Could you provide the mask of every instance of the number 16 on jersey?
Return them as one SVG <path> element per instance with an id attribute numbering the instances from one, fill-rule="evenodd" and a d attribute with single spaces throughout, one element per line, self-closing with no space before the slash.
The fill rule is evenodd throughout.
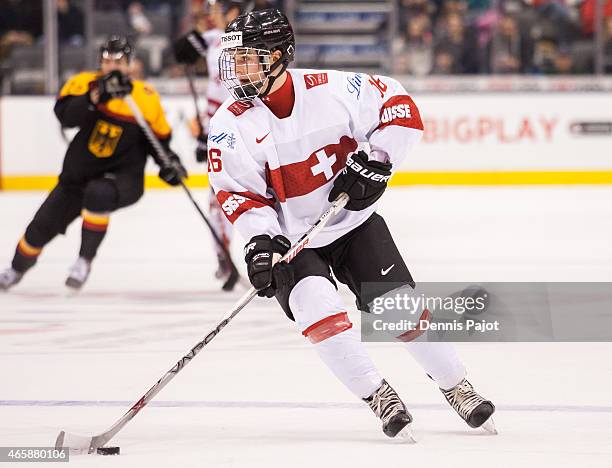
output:
<path id="1" fill-rule="evenodd" d="M 218 172 L 222 171 L 221 150 L 214 148 L 209 149 L 208 162 L 208 172 Z"/>

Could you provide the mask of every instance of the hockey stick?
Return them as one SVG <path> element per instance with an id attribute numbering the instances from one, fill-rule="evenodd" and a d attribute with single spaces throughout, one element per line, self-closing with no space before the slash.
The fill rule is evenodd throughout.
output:
<path id="1" fill-rule="evenodd" d="M 215 231 L 212 225 L 194 198 L 191 192 L 182 179 L 179 183 L 188 197 L 208 227 L 215 241 L 222 251 L 230 266 L 231 272 L 228 278 L 221 288 L 226 291 L 231 291 L 240 278 L 240 276 L 228 250 Z M 123 98 L 131 109 L 138 124 L 153 147 L 163 164 L 170 164 L 170 159 L 159 141 L 144 118 L 143 114 L 129 93 Z"/>
<path id="2" fill-rule="evenodd" d="M 204 127 L 202 122 L 201 115 L 198 103 L 198 96 L 194 81 L 193 74 L 193 66 L 189 65 L 185 65 L 185 73 L 187 78 L 191 96 L 192 96 L 194 104 L 196 115 L 196 119 L 199 129 L 200 135 L 204 135 Z"/>
<path id="3" fill-rule="evenodd" d="M 230 311 L 226 313 L 218 324 L 165 374 L 117 421 L 107 431 L 92 437 L 79 436 L 60 431 L 55 444 L 56 449 L 68 448 L 72 451 L 80 453 L 95 453 L 97 449 L 105 445 L 184 368 L 206 345 L 212 341 L 227 324 L 256 296 L 257 290 L 251 287 L 238 301 Z M 340 210 L 344 207 L 348 200 L 348 196 L 343 192 L 309 229 L 291 248 L 279 261 L 291 262 L 300 251 L 307 246 L 310 242 Z"/>

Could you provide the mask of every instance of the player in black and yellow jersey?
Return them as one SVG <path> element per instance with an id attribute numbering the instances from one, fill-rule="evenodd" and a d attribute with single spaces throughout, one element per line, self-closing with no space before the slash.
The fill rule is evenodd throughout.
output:
<path id="1" fill-rule="evenodd" d="M 63 127 L 78 127 L 79 131 L 69 144 L 58 183 L 38 210 L 17 246 L 11 267 L 0 274 L 0 290 L 5 290 L 19 282 L 26 271 L 34 265 L 44 246 L 60 233 L 64 234 L 68 226 L 80 215 L 82 219 L 82 240 L 78 259 L 70 271 L 66 285 L 78 289 L 84 284 L 90 272 L 91 264 L 106 233 L 111 213 L 118 209 L 134 204 L 143 195 L 145 165 L 148 155 L 152 155 L 160 167 L 159 177 L 171 185 L 177 185 L 187 174 L 178 157 L 169 148 L 171 130 L 166 120 L 157 92 L 147 83 L 129 79 L 129 67 L 133 49 L 126 37 L 112 36 L 101 48 L 99 72 L 81 72 L 69 79 L 60 91 L 54 110 Z M 170 163 L 166 164 L 159 160 L 135 119 L 128 105 L 121 97 L 131 95 L 150 126 L 170 156 Z"/>

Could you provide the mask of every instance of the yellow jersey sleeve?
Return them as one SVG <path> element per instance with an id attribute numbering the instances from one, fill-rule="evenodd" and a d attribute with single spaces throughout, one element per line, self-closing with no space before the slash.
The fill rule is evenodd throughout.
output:
<path id="1" fill-rule="evenodd" d="M 166 118 L 159 95 L 153 86 L 145 82 L 139 81 L 134 81 L 133 97 L 136 102 L 142 111 L 145 118 L 158 138 L 165 139 L 170 137 L 171 132 L 171 128 Z"/>
<path id="2" fill-rule="evenodd" d="M 73 76 L 64 84 L 59 93 L 58 98 L 61 98 L 69 96 L 80 96 L 85 94 L 89 91 L 90 83 L 99 77 L 96 72 L 85 71 Z"/>

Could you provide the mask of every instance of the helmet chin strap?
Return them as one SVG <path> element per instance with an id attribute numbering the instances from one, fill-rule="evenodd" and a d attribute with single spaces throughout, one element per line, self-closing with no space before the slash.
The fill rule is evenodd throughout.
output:
<path id="1" fill-rule="evenodd" d="M 288 62 L 284 59 L 288 56 L 284 52 L 279 59 L 271 66 L 267 78 L 268 82 L 266 86 L 258 95 L 259 98 L 264 97 L 268 95 L 276 80 L 280 76 L 284 73 L 288 66 Z M 276 76 L 271 74 L 280 66 L 281 68 L 280 72 Z"/>

